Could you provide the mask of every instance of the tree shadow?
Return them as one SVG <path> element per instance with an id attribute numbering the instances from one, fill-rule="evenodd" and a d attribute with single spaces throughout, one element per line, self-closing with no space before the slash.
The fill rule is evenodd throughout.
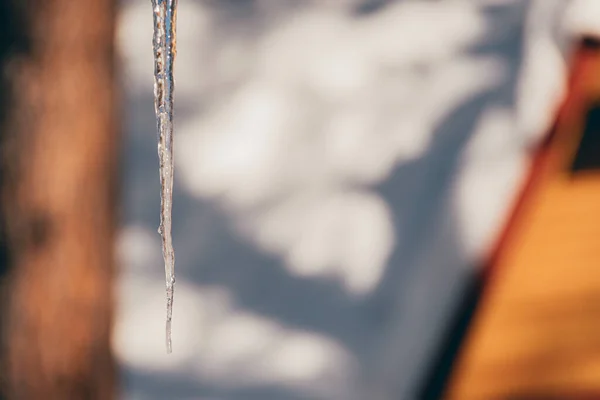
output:
<path id="1" fill-rule="evenodd" d="M 474 56 L 499 55 L 508 63 L 507 79 L 497 87 L 458 106 L 437 128 L 426 153 L 412 163 L 400 166 L 394 175 L 379 187 L 380 193 L 394 208 L 397 232 L 407 232 L 406 239 L 396 247 L 380 286 L 373 294 L 371 301 L 378 313 L 385 312 L 381 320 L 392 322 L 381 331 L 392 333 L 384 336 L 382 349 L 378 354 L 391 358 L 391 364 L 385 364 L 390 376 L 385 378 L 385 373 L 375 370 L 381 376 L 372 378 L 387 387 L 385 399 L 436 399 L 440 397 L 456 351 L 461 342 L 456 335 L 469 324 L 470 315 L 461 311 L 477 302 L 480 277 L 475 269 L 478 260 L 468 259 L 464 253 L 461 238 L 462 227 L 455 213 L 451 192 L 462 169 L 461 155 L 475 132 L 475 126 L 485 110 L 494 107 L 514 108 L 524 32 L 521 16 L 525 15 L 525 3 L 518 7 L 489 7 L 484 10 L 490 35 L 468 53 Z M 503 24 L 512 19 L 514 23 L 509 31 Z"/>

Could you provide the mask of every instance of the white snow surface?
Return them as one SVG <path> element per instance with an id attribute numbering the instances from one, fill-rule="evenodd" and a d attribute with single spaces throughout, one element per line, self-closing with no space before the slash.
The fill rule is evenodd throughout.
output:
<path id="1" fill-rule="evenodd" d="M 198 0 L 180 1 L 178 15 L 178 51 L 175 66 L 175 176 L 173 230 L 178 265 L 173 321 L 173 355 L 164 354 L 164 278 L 157 229 L 160 205 L 152 84 L 152 10 L 148 0 L 123 1 L 118 32 L 126 106 L 124 218 L 117 245 L 121 269 L 114 346 L 124 373 L 123 399 L 284 400 L 414 400 L 464 285 L 499 231 L 527 167 L 526 151 L 546 132 L 563 93 L 567 62 L 574 37 L 600 33 L 599 1 L 535 0 L 408 1 L 378 0 Z"/>

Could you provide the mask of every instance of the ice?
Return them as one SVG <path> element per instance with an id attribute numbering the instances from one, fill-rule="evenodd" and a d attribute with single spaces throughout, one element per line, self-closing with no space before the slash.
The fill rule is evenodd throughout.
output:
<path id="1" fill-rule="evenodd" d="M 174 261 L 174 254 L 171 231 L 172 219 L 173 157 L 173 92 L 174 88 L 173 71 L 173 65 L 176 54 L 176 18 L 177 0 L 152 0 L 152 4 L 154 16 L 154 33 L 153 42 L 155 83 L 154 84 L 155 109 L 157 121 L 158 137 L 158 151 L 160 168 L 161 200 L 160 225 L 158 231 L 162 239 L 162 248 L 165 266 L 167 301 L 166 334 L 166 340 L 167 354 L 172 352 L 171 328 L 174 286 L 175 280 Z"/>

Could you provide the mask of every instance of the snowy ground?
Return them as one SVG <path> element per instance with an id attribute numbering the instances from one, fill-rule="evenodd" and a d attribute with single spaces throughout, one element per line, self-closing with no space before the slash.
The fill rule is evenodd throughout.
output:
<path id="1" fill-rule="evenodd" d="M 572 2 L 561 0 L 394 1 L 390 0 L 181 0 L 178 15 L 178 56 L 176 64 L 176 170 L 174 224 L 177 277 L 173 328 L 174 354 L 166 356 L 164 341 L 165 293 L 158 227 L 159 195 L 155 125 L 152 95 L 151 10 L 148 0 L 123 1 L 119 32 L 126 94 L 124 220 L 118 244 L 122 267 L 115 346 L 124 371 L 124 399 L 282 400 L 319 399 L 411 400 L 466 278 L 495 235 L 526 166 L 525 151 L 544 129 L 562 91 L 566 32 L 595 29 L 586 2 L 577 1 L 581 11 L 563 12 Z"/>

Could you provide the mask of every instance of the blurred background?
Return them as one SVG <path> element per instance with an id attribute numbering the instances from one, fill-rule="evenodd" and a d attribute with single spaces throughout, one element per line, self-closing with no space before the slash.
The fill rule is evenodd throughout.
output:
<path id="1" fill-rule="evenodd" d="M 118 367 L 118 399 L 284 400 L 408 400 L 435 397 L 436 368 L 457 309 L 489 255 L 525 181 L 534 150 L 553 125 L 566 92 L 571 56 L 580 36 L 600 32 L 600 4 L 592 0 L 180 0 L 178 5 L 175 107 L 175 175 L 173 228 L 177 278 L 173 320 L 173 354 L 165 354 L 165 282 L 158 227 L 160 206 L 156 127 L 153 102 L 152 11 L 149 0 L 122 0 L 114 10 L 119 118 L 122 122 L 120 142 L 120 188 L 117 206 L 115 298 L 112 346 Z"/>
<path id="2" fill-rule="evenodd" d="M 118 241 L 121 270 L 115 346 L 125 374 L 125 396 L 132 399 L 191 398 L 222 399 L 411 399 L 424 377 L 461 292 L 496 235 L 526 170 L 526 151 L 548 128 L 561 95 L 569 37 L 564 33 L 566 1 L 387 1 L 379 0 L 297 1 L 278 0 L 180 1 L 178 15 L 178 57 L 176 63 L 176 177 L 174 207 L 174 238 L 178 276 L 173 328 L 174 354 L 164 353 L 164 277 L 157 226 L 159 206 L 151 47 L 152 17 L 147 0 L 123 2 L 119 16 L 118 37 L 125 93 L 124 218 Z"/>

